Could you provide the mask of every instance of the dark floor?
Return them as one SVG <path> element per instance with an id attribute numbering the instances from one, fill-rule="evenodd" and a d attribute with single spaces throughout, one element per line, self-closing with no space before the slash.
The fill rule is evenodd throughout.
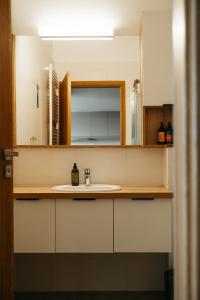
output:
<path id="1" fill-rule="evenodd" d="M 165 300 L 164 293 L 160 292 L 72 292 L 62 293 L 58 292 L 60 293 L 16 293 L 15 298 L 15 300 Z"/>

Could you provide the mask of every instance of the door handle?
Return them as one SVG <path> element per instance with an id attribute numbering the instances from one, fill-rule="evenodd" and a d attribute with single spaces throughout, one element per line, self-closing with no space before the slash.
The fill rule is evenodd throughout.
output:
<path id="1" fill-rule="evenodd" d="M 95 198 L 73 198 L 74 201 L 94 201 L 97 199 Z"/>
<path id="2" fill-rule="evenodd" d="M 152 201 L 156 199 L 154 198 L 131 198 L 131 200 L 136 201 Z"/>
<path id="3" fill-rule="evenodd" d="M 5 148 L 4 150 L 3 148 L 3 156 L 4 160 L 8 161 L 12 160 L 13 157 L 19 156 L 19 152 L 13 151 L 13 150 L 9 148 Z"/>
<path id="4" fill-rule="evenodd" d="M 31 198 L 16 198 L 17 201 L 38 201 L 41 199 L 37 198 L 33 198 L 35 197 Z"/>

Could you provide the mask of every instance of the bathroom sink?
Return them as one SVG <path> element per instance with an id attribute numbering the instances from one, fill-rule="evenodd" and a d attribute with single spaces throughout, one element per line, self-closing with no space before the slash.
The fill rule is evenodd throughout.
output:
<path id="1" fill-rule="evenodd" d="M 57 191 L 66 192 L 94 192 L 113 191 L 120 190 L 121 188 L 121 187 L 116 185 L 98 184 L 92 184 L 88 186 L 84 185 L 75 186 L 69 185 L 63 185 L 53 186 L 52 189 Z"/>

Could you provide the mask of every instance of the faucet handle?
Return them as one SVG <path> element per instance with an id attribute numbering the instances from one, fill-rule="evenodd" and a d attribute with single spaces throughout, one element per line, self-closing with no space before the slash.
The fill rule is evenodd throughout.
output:
<path id="1" fill-rule="evenodd" d="M 90 170 L 91 169 L 88 168 L 84 169 L 85 176 L 86 175 L 90 175 Z"/>

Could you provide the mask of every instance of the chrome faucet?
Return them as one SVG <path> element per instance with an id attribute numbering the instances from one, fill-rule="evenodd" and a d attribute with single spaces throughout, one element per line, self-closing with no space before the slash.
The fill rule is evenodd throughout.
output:
<path id="1" fill-rule="evenodd" d="M 84 170 L 85 178 L 85 184 L 86 186 L 90 186 L 91 185 L 90 170 L 89 168 L 88 168 Z"/>

